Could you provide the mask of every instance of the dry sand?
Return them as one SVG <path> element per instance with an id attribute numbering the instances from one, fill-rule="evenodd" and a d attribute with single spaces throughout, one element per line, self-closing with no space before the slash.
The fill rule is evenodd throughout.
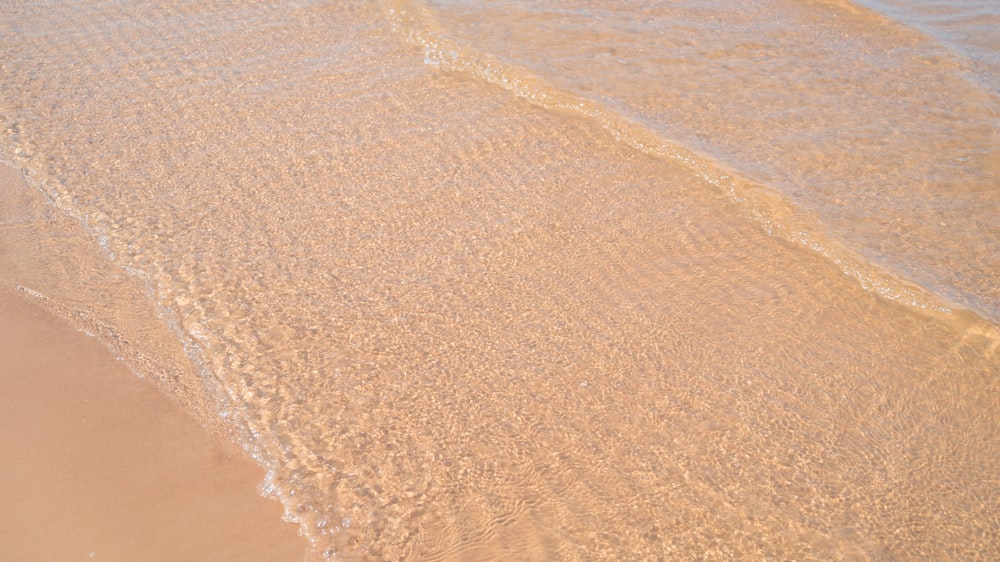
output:
<path id="1" fill-rule="evenodd" d="M 296 526 L 282 521 L 280 503 L 259 496 L 255 490 L 264 473 L 235 447 L 209 434 L 175 403 L 147 382 L 134 376 L 99 343 L 4 286 L 0 288 L 0 499 L 0 559 L 21 561 L 116 560 L 295 561 L 304 558 L 305 541 L 297 536 Z"/>

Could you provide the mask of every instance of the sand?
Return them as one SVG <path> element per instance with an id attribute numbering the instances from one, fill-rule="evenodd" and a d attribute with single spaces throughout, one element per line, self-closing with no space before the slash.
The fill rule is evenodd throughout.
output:
<path id="1" fill-rule="evenodd" d="M 280 504 L 255 492 L 264 473 L 237 448 L 210 434 L 172 400 L 159 392 L 152 384 L 133 375 L 98 342 L 5 287 L 0 288 L 0 451 L 4 451 L 0 468 L 0 558 L 8 560 L 206 560 L 275 561 L 304 559 L 305 541 L 297 535 L 297 526 L 282 521 Z"/>

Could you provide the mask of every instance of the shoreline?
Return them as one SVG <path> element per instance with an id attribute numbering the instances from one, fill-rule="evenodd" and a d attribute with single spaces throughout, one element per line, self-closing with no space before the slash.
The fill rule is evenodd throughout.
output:
<path id="1" fill-rule="evenodd" d="M 264 474 L 237 447 L 210 434 L 168 397 L 131 373 L 95 338 L 89 337 L 6 287 L 0 287 L 0 354 L 6 366 L 0 374 L 0 445 L 7 459 L 0 466 L 0 490 L 5 506 L 0 512 L 0 539 L 5 555 L 18 560 L 304 560 L 306 544 L 294 524 L 282 522 L 280 502 L 259 496 L 255 490 Z"/>
<path id="2" fill-rule="evenodd" d="M 5 461 L 0 464 L 0 495 L 5 501 L 0 513 L 0 547 L 7 558 L 19 560 L 127 560 L 300 561 L 306 558 L 307 541 L 298 534 L 298 525 L 283 522 L 281 502 L 261 496 L 257 490 L 265 471 L 220 432 L 207 429 L 198 419 L 196 390 L 178 387 L 179 396 L 166 395 L 156 373 L 135 374 L 97 337 L 90 336 L 59 315 L 14 288 L 18 285 L 53 293 L 57 300 L 86 298 L 99 289 L 118 299 L 134 299 L 129 281 L 107 273 L 114 268 L 90 255 L 89 243 L 74 232 L 68 235 L 51 221 L 59 213 L 48 208 L 13 168 L 0 164 L 0 225 L 8 227 L 0 241 L 0 442 Z M 151 335 L 128 329 L 130 318 L 109 307 L 117 333 Z M 152 359 L 171 361 L 176 354 L 164 353 Z"/>

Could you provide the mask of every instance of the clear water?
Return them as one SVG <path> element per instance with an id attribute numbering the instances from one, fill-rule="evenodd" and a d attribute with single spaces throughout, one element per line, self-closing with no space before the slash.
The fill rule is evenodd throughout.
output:
<path id="1" fill-rule="evenodd" d="M 999 12 L 988 3 L 948 3 L 971 18 L 934 16 L 934 5 L 827 2 L 470 2 L 296 2 L 271 6 L 245 2 L 65 2 L 10 2 L 0 9 L 0 114 L 3 153 L 47 200 L 48 211 L 13 212 L 0 230 L 5 279 L 46 294 L 72 320 L 83 310 L 135 365 L 234 435 L 268 470 L 267 490 L 279 497 L 322 559 L 991 559 L 1000 556 L 999 415 L 1000 148 L 996 59 L 1000 44 L 973 29 Z M 38 238 L 60 241 L 60 221 L 81 224 L 92 251 L 58 251 L 58 274 L 77 281 L 77 292 L 59 297 L 45 292 L 46 275 L 21 272 Z M 102 280 L 122 277 L 141 287 L 127 297 Z"/>

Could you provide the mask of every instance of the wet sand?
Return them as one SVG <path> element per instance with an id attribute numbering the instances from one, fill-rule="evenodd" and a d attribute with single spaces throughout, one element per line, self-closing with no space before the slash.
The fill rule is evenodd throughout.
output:
<path id="1" fill-rule="evenodd" d="M 679 6 L 505 1 L 503 10 L 420 0 L 285 4 L 215 1 L 98 3 L 17 1 L 0 9 L 0 155 L 27 176 L 31 189 L 0 191 L 0 282 L 27 288 L 39 306 L 94 337 L 128 368 L 267 468 L 268 484 L 308 538 L 314 556 L 340 560 L 1000 560 L 1000 345 L 999 312 L 1000 206 L 996 94 L 971 80 L 948 47 L 845 2 L 768 0 L 737 7 L 712 0 Z"/>
<path id="2" fill-rule="evenodd" d="M 304 558 L 305 541 L 297 536 L 297 526 L 282 521 L 280 504 L 255 493 L 264 471 L 247 460 L 240 450 L 207 432 L 170 399 L 128 371 L 96 339 L 79 332 L 5 286 L 0 286 L 0 446 L 4 460 L 0 465 L 0 551 L 6 560 L 227 560 L 296 561 Z"/>

